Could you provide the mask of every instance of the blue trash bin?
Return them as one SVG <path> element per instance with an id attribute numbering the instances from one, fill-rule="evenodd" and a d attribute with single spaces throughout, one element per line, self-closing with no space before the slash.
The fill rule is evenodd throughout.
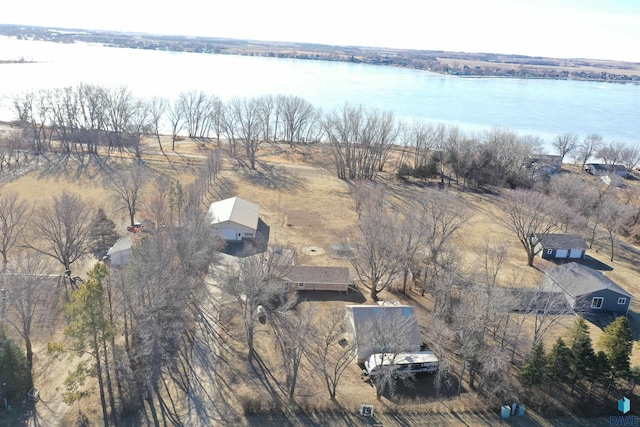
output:
<path id="1" fill-rule="evenodd" d="M 517 411 L 517 415 L 520 416 L 524 416 L 525 414 L 525 406 L 524 404 L 520 404 L 518 407 Z"/>
<path id="2" fill-rule="evenodd" d="M 511 412 L 511 408 L 509 405 L 505 405 L 501 407 L 501 418 L 506 419 L 510 417 Z"/>

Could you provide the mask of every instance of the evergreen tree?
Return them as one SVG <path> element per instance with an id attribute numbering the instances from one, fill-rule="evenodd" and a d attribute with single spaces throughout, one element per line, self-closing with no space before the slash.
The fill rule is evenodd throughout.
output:
<path id="1" fill-rule="evenodd" d="M 31 373 L 26 357 L 19 345 L 9 338 L 2 324 L 0 324 L 0 393 L 3 393 L 5 397 L 9 398 L 24 397 L 33 385 Z"/>
<path id="2" fill-rule="evenodd" d="M 546 358 L 543 344 L 540 342 L 533 346 L 531 354 L 523 366 L 520 373 L 520 381 L 524 386 L 529 387 L 533 385 L 540 384 L 544 378 L 546 365 Z"/>
<path id="3" fill-rule="evenodd" d="M 594 364 L 595 354 L 587 323 L 582 317 L 578 317 L 570 332 L 571 344 L 571 361 L 570 365 L 571 379 L 571 393 L 573 393 L 576 385 L 579 380 L 587 377 Z"/>
<path id="4" fill-rule="evenodd" d="M 627 317 L 621 316 L 605 328 L 604 333 L 601 337 L 598 343 L 608 356 L 611 367 L 611 383 L 618 376 L 627 374 L 630 369 L 630 359 L 633 346 L 633 340 L 631 328 Z"/>
<path id="5" fill-rule="evenodd" d="M 630 369 L 629 376 L 629 380 L 631 384 L 630 394 L 634 394 L 633 393 L 637 384 L 640 380 L 640 366 L 636 365 Z"/>
<path id="6" fill-rule="evenodd" d="M 589 391 L 589 395 L 591 395 L 594 386 L 596 382 L 604 380 L 609 375 L 611 367 L 607 355 L 601 349 L 595 356 L 595 357 L 590 374 L 591 383 Z"/>
<path id="7" fill-rule="evenodd" d="M 552 385 L 563 383 L 567 380 L 571 363 L 571 358 L 572 354 L 570 348 L 567 347 L 563 339 L 559 337 L 547 357 L 547 365 L 546 376 L 549 383 L 549 390 Z"/>
<path id="8" fill-rule="evenodd" d="M 106 427 L 109 423 L 105 393 L 105 377 L 107 384 L 110 401 L 112 405 L 112 417 L 115 417 L 113 399 L 113 395 L 108 369 L 108 356 L 106 350 L 106 343 L 109 339 L 113 331 L 105 315 L 105 306 L 104 291 L 102 283 L 107 274 L 106 266 L 102 263 L 98 263 L 88 274 L 88 280 L 81 285 L 77 290 L 73 292 L 71 301 L 67 307 L 67 326 L 64 332 L 71 341 L 71 348 L 79 353 L 87 353 L 91 355 L 95 364 L 94 369 L 80 371 L 94 373 L 98 380 L 100 398 L 102 407 L 103 420 Z"/>
<path id="9" fill-rule="evenodd" d="M 93 255 L 100 261 L 106 253 L 119 238 L 115 224 L 112 220 L 108 218 L 106 214 L 102 208 L 100 208 L 93 219 L 90 234 L 90 241 Z"/>

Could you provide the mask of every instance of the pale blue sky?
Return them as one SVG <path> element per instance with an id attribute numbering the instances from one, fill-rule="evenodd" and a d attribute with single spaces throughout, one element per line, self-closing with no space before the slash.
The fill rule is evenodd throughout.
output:
<path id="1" fill-rule="evenodd" d="M 16 0 L 2 8 L 0 23 L 24 24 L 237 38 L 309 42 L 329 44 L 371 46 L 478 52 L 488 52 L 561 57 L 575 57 L 640 61 L 640 0 L 479 0 L 435 1 L 398 0 L 383 2 L 356 0 L 326 0 L 311 3 L 298 0 L 184 0 L 169 2 L 154 0 L 115 0 L 89 2 L 85 0 Z"/>

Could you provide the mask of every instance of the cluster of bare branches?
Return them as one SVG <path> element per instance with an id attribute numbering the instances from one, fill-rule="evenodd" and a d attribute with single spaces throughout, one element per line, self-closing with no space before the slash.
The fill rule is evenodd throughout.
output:
<path id="1" fill-rule="evenodd" d="M 390 151 L 399 134 L 399 125 L 392 113 L 366 110 L 363 106 L 346 105 L 335 109 L 324 117 L 323 127 L 329 141 L 334 159 L 338 177 L 342 179 L 355 179 L 359 178 L 374 179 L 379 172 L 383 171 Z"/>
<path id="2" fill-rule="evenodd" d="M 65 153 L 69 153 L 73 150 L 91 153 L 96 153 L 99 146 L 106 145 L 110 151 L 117 150 L 132 149 L 137 157 L 140 157 L 140 138 L 150 132 L 149 108 L 143 101 L 134 97 L 129 89 L 125 87 L 108 88 L 95 85 L 81 84 L 77 86 L 23 93 L 15 96 L 12 105 L 16 117 L 23 130 L 24 136 L 31 144 L 31 151 L 37 154 L 41 154 L 50 149 L 54 140 L 60 145 L 60 149 Z"/>

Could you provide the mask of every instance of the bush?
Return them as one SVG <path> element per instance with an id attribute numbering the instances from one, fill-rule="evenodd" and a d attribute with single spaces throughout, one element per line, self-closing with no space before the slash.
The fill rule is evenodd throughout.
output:
<path id="1" fill-rule="evenodd" d="M 396 173 L 396 178 L 400 180 L 405 180 L 411 175 L 413 171 L 411 167 L 406 164 L 403 163 L 399 168 L 397 172 Z"/>

